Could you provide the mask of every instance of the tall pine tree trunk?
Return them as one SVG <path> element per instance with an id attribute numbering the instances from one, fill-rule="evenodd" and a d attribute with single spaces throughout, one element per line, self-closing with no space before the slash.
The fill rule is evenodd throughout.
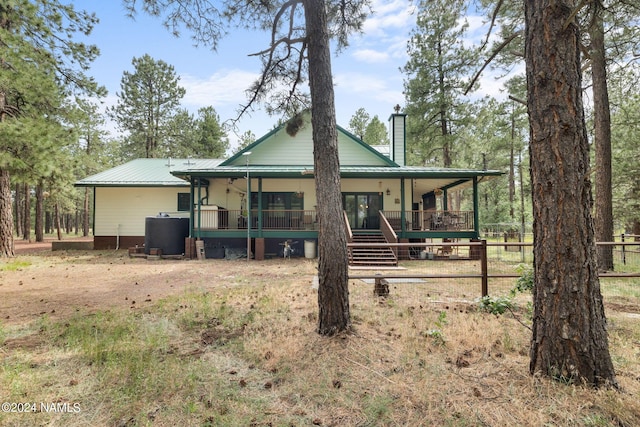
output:
<path id="1" fill-rule="evenodd" d="M 348 329 L 351 325 L 349 307 L 348 272 L 346 234 L 343 220 L 338 146 L 333 83 L 331 71 L 330 51 L 325 0 L 304 0 L 308 47 L 309 73 L 312 107 L 312 118 L 314 154 L 315 184 L 318 204 L 317 208 L 319 224 L 318 243 L 319 264 L 318 268 L 319 284 L 318 297 L 319 313 L 318 334 L 331 335 Z"/>
<path id="2" fill-rule="evenodd" d="M 47 210 L 45 213 L 45 234 L 50 234 L 52 233 L 53 223 L 52 215 L 51 211 Z"/>
<path id="3" fill-rule="evenodd" d="M 23 186 L 24 196 L 23 229 L 24 233 L 22 238 L 26 241 L 31 242 L 31 188 L 29 184 L 25 183 Z"/>
<path id="4" fill-rule="evenodd" d="M 12 203 L 11 190 L 10 175 L 7 170 L 0 168 L 0 257 L 13 257 L 15 254 L 14 250 L 13 227 Z"/>
<path id="5" fill-rule="evenodd" d="M 54 208 L 54 219 L 55 227 L 57 231 L 57 236 L 58 240 L 62 240 L 61 217 L 60 219 L 59 205 L 56 201 Z"/>
<path id="6" fill-rule="evenodd" d="M 590 211 L 592 200 L 589 166 L 589 151 L 583 109 L 579 50 L 580 36 L 577 24 L 570 16 L 576 5 L 575 0 L 525 0 L 526 35 L 525 48 L 530 131 L 531 173 L 533 198 L 534 236 L 534 302 L 533 331 L 530 354 L 530 371 L 569 381 L 585 382 L 595 386 L 617 384 L 609 351 L 605 317 L 597 268 L 593 223 Z"/>
<path id="7" fill-rule="evenodd" d="M 12 206 L 11 187 L 10 172 L 4 168 L 0 168 L 0 257 L 12 257 L 15 255 L 13 234 L 14 230 Z M 0 90 L 0 125 L 6 120 L 6 93 Z M 4 29 L 7 23 L 0 23 Z"/>
<path id="8" fill-rule="evenodd" d="M 604 35 L 604 26 L 599 2 L 593 2 L 593 20 L 589 30 L 591 42 L 591 69 L 593 81 L 594 135 L 595 157 L 595 233 L 596 241 L 608 242 L 613 241 L 612 175 L 611 153 L 611 124 L 607 78 Z M 598 246 L 598 268 L 605 271 L 614 269 L 612 246 Z"/>
<path id="9" fill-rule="evenodd" d="M 35 234 L 36 242 L 44 242 L 43 211 L 44 198 L 43 185 L 41 181 L 36 187 L 36 194 L 35 217 Z"/>
<path id="10" fill-rule="evenodd" d="M 509 195 L 510 217 L 512 223 L 515 219 L 515 195 L 516 191 L 515 184 L 515 119 L 515 107 L 513 107 L 513 100 L 512 102 L 511 127 L 510 154 L 509 175 L 508 174 L 509 184 Z"/>
<path id="11" fill-rule="evenodd" d="M 23 236 L 23 227 L 24 225 L 22 212 L 24 207 L 22 198 L 23 192 L 21 191 L 22 185 L 20 184 L 15 184 L 14 190 L 15 198 L 14 206 L 15 212 L 15 232 L 18 237 Z"/>

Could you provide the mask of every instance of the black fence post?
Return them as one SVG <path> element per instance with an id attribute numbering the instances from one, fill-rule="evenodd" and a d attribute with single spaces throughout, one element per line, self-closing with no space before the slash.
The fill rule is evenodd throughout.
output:
<path id="1" fill-rule="evenodd" d="M 625 246 L 623 243 L 621 250 L 622 252 L 622 259 L 623 265 L 626 265 L 626 259 Z M 625 241 L 625 235 L 623 232 L 621 235 L 621 239 L 622 243 L 626 242 Z"/>

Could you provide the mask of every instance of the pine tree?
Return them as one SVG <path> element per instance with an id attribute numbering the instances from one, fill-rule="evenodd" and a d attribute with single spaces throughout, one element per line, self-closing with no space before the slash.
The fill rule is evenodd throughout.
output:
<path id="1" fill-rule="evenodd" d="M 61 152 L 60 146 L 69 143 L 67 138 L 57 139 L 65 133 L 58 132 L 65 115 L 63 100 L 82 91 L 97 93 L 104 91 L 82 72 L 99 52 L 95 47 L 73 40 L 76 35 L 88 35 L 97 21 L 94 15 L 76 11 L 72 5 L 63 4 L 56 0 L 44 0 L 37 2 L 17 0 L 0 5 L 0 87 L 0 171 L 0 256 L 12 256 L 14 252 L 11 197 L 11 175 L 17 176 L 24 182 L 37 183 L 42 177 L 51 176 L 60 165 L 58 156 Z"/>
<path id="2" fill-rule="evenodd" d="M 388 132 L 386 127 L 384 123 L 375 115 L 366 126 L 364 141 L 365 142 L 370 145 L 376 146 L 389 145 L 390 141 L 389 142 Z"/>
<path id="3" fill-rule="evenodd" d="M 121 91 L 117 93 L 118 99 L 117 105 L 110 109 L 110 113 L 122 131 L 127 133 L 126 142 L 124 150 L 130 158 L 143 157 L 147 158 L 164 157 L 170 152 L 167 141 L 171 132 L 171 122 L 178 113 L 180 102 L 186 92 L 184 88 L 179 86 L 179 78 L 176 74 L 174 67 L 161 60 L 155 60 L 150 55 L 146 54 L 139 58 L 133 58 L 132 63 L 134 72 L 124 71 L 120 86 Z"/>
<path id="4" fill-rule="evenodd" d="M 530 141 L 534 228 L 534 305 L 530 371 L 570 382 L 582 382 L 596 386 L 617 385 L 609 350 L 605 315 L 598 275 L 591 206 L 591 184 L 589 178 L 589 152 L 582 100 L 582 80 L 580 60 L 580 30 L 572 13 L 575 2 L 568 0 L 555 1 L 536 0 L 525 2 L 526 32 L 526 64 L 530 126 Z"/>
<path id="5" fill-rule="evenodd" d="M 463 39 L 468 26 L 463 17 L 466 3 L 464 0 L 422 0 L 418 5 L 418 13 L 415 29 L 408 44 L 409 60 L 402 70 L 408 75 L 405 84 L 405 93 L 408 101 L 404 112 L 408 114 L 407 131 L 411 144 L 408 148 L 411 162 L 422 165 L 432 162 L 445 167 L 450 167 L 453 163 L 453 152 L 455 148 L 456 134 L 465 120 L 463 100 L 461 95 L 468 83 L 471 67 L 475 65 L 476 55 L 472 48 L 464 46 Z"/>
<path id="6" fill-rule="evenodd" d="M 370 121 L 370 115 L 366 112 L 365 108 L 359 108 L 352 117 L 349 122 L 349 130 L 355 135 L 362 140 L 364 140 L 367 126 Z"/>

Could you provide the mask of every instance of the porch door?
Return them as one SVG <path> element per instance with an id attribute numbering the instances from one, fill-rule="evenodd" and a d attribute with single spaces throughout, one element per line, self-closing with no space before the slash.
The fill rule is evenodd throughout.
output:
<path id="1" fill-rule="evenodd" d="M 353 230 L 364 229 L 379 229 L 379 212 L 382 208 L 382 196 L 377 193 L 345 193 L 343 196 L 343 207 L 347 214 L 350 226 Z"/>

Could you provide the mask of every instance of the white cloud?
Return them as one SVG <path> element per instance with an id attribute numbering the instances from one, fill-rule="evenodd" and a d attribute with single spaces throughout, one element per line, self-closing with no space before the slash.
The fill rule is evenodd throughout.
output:
<path id="1" fill-rule="evenodd" d="M 334 81 L 336 85 L 336 92 L 343 94 L 356 94 L 361 102 L 365 102 L 367 99 L 372 100 L 386 102 L 393 102 L 397 103 L 404 100 L 401 90 L 393 89 L 391 87 L 402 87 L 402 84 L 398 85 L 396 81 L 392 81 L 389 79 L 384 79 L 378 76 L 354 72 L 337 73 L 334 77 Z M 393 82 L 393 86 L 389 85 Z"/>
<path id="2" fill-rule="evenodd" d="M 373 6 L 374 13 L 364 22 L 362 35 L 353 37 L 351 41 L 351 56 L 354 60 L 368 64 L 380 64 L 401 61 L 406 59 L 406 42 L 415 19 L 412 15 L 413 6 L 404 0 L 375 0 Z"/>
<path id="3" fill-rule="evenodd" d="M 187 74 L 181 75 L 180 85 L 186 89 L 186 94 L 182 101 L 186 104 L 200 107 L 212 105 L 216 107 L 228 105 L 236 106 L 247 101 L 245 92 L 258 76 L 258 74 L 238 69 L 225 69 L 217 72 L 204 79 L 192 76 Z"/>
<path id="4" fill-rule="evenodd" d="M 413 26 L 414 19 L 412 15 L 414 8 L 410 3 L 404 0 L 377 0 L 373 2 L 373 15 L 366 20 L 363 26 L 364 33 L 368 36 L 385 36 L 386 31 L 390 29 L 407 29 Z"/>
<path id="5" fill-rule="evenodd" d="M 357 60 L 368 63 L 381 63 L 386 62 L 389 58 L 389 54 L 386 52 L 379 51 L 371 49 L 361 49 L 357 50 L 353 53 L 353 57 Z"/>

